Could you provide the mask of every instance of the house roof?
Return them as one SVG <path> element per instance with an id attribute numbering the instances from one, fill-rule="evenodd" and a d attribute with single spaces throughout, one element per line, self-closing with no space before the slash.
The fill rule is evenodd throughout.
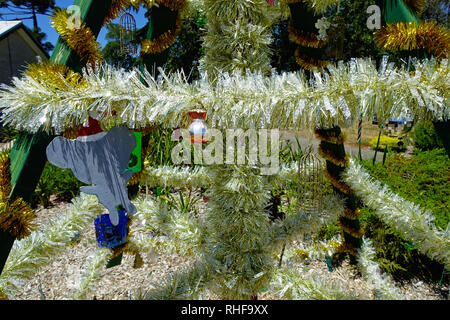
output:
<path id="1" fill-rule="evenodd" d="M 22 21 L 15 20 L 13 21 L 0 21 L 0 38 L 4 36 L 5 34 L 5 36 L 11 32 L 17 29 L 22 23 Z"/>
<path id="2" fill-rule="evenodd" d="M 36 39 L 30 30 L 24 25 L 22 21 L 18 20 L 13 20 L 11 21 L 0 21 L 0 40 L 1 40 L 9 35 L 19 29 L 23 29 L 28 36 L 38 47 L 47 58 L 49 58 L 49 57 L 48 53 L 44 50 L 40 42 L 36 40 Z"/>

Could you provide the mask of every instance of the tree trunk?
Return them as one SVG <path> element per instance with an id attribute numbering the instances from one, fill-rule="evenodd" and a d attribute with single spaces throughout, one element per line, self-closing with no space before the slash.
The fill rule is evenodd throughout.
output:
<path id="1" fill-rule="evenodd" d="M 33 31 L 37 32 L 38 30 L 38 25 L 37 18 L 36 9 L 34 5 L 32 5 L 32 9 L 33 25 Z"/>

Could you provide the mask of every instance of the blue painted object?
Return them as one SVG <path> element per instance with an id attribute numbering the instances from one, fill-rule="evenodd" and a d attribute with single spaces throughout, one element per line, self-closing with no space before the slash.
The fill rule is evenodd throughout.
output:
<path id="1" fill-rule="evenodd" d="M 103 214 L 95 219 L 95 228 L 98 247 L 115 247 L 121 245 L 125 243 L 127 239 L 127 211 L 123 210 L 118 212 L 119 216 L 119 222 L 117 226 L 113 226 L 110 220 L 109 214 Z"/>

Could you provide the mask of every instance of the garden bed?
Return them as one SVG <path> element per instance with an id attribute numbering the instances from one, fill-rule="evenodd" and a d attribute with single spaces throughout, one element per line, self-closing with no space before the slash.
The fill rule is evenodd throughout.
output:
<path id="1" fill-rule="evenodd" d="M 179 257 L 172 255 L 163 255 L 143 254 L 144 265 L 138 269 L 133 268 L 134 257 L 125 253 L 121 265 L 108 269 L 102 268 L 99 280 L 93 293 L 87 299 L 112 300 L 126 300 L 136 298 L 139 288 L 148 290 L 167 281 L 170 275 L 190 267 L 196 260 L 191 257 Z M 27 283 L 14 298 L 20 300 L 28 300 L 53 299 L 57 300 L 66 299 L 76 290 L 79 284 L 84 263 L 96 250 L 96 244 L 94 226 L 92 222 L 81 234 L 81 241 L 73 246 L 68 246 L 64 253 L 54 258 L 52 263 L 41 269 L 32 280 Z M 308 277 L 315 274 L 325 277 L 359 294 L 361 299 L 374 299 L 370 286 L 363 279 L 355 268 L 345 261 L 332 272 L 329 272 L 325 261 L 316 260 L 310 262 L 297 265 Z M 395 283 L 396 287 L 410 300 L 440 300 L 444 298 L 434 286 L 416 279 L 403 283 Z M 36 221 L 39 229 L 47 225 L 51 218 L 60 217 L 66 213 L 67 203 L 62 202 L 50 208 L 38 208 L 38 216 Z M 150 233 L 149 229 L 144 229 L 142 225 L 135 222 L 131 228 L 138 233 Z M 279 299 L 270 292 L 262 292 L 258 299 Z"/>

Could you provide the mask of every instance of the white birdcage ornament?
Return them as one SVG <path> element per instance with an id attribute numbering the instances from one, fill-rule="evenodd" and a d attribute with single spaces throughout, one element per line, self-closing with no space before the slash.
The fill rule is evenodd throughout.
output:
<path id="1" fill-rule="evenodd" d="M 299 187 L 299 211 L 311 214 L 317 213 L 321 211 L 322 207 L 323 172 L 323 161 L 316 155 L 312 151 L 312 147 L 309 146 L 305 154 L 300 158 L 298 167 Z"/>
<path id="2" fill-rule="evenodd" d="M 126 12 L 121 15 L 120 20 L 120 54 L 125 56 L 129 55 L 131 56 L 137 54 L 137 46 L 134 41 L 134 37 L 136 30 L 136 21 L 134 17 L 130 13 Z"/>

